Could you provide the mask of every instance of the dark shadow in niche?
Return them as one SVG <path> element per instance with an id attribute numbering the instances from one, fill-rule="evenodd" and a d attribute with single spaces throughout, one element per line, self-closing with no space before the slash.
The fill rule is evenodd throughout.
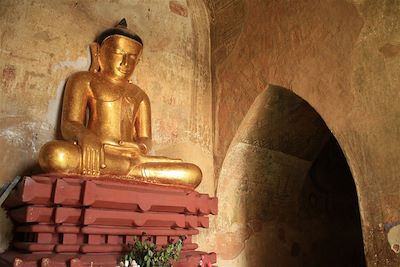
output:
<path id="1" fill-rule="evenodd" d="M 302 218 L 306 220 L 319 221 L 321 226 L 317 230 L 319 237 L 311 241 L 311 246 L 314 252 L 320 259 L 324 259 L 326 262 L 324 266 L 337 266 L 362 267 L 366 266 L 364 255 L 358 200 L 355 186 L 353 178 L 345 157 L 336 139 L 332 134 L 313 163 L 308 176 L 305 182 L 300 198 L 301 203 L 299 211 Z M 307 266 L 320 266 L 321 262 L 317 263 L 309 262 Z"/>
<path id="2" fill-rule="evenodd" d="M 321 117 L 308 103 L 288 89 L 276 86 L 270 86 L 267 91 L 264 113 L 258 117 L 258 124 L 263 126 L 250 132 L 255 144 L 260 144 L 269 150 L 282 153 L 282 158 L 272 157 L 268 159 L 269 163 L 275 164 L 278 168 L 265 168 L 264 178 L 267 182 L 260 186 L 265 188 L 265 184 L 273 184 L 272 180 L 277 180 L 276 187 L 268 189 L 263 202 L 270 207 L 263 210 L 263 217 L 271 219 L 278 224 L 286 239 L 282 243 L 282 248 L 287 247 L 291 260 L 281 262 L 283 267 L 295 264 L 299 266 L 316 267 L 324 266 L 358 267 L 366 266 L 364 255 L 362 234 L 356 188 L 348 164 L 338 143 Z M 307 168 L 304 162 L 310 162 Z M 246 140 L 251 140 L 248 135 Z M 280 264 L 278 259 L 275 264 Z"/>
<path id="3" fill-rule="evenodd" d="M 359 267 L 366 266 L 364 256 L 362 234 L 356 188 L 346 160 L 338 143 L 317 111 L 303 99 L 286 88 L 271 85 L 258 96 L 250 108 L 239 128 L 224 161 L 219 184 L 218 196 L 224 198 L 234 190 L 240 200 L 237 207 L 245 210 L 245 226 L 253 243 L 247 241 L 245 253 L 248 266 L 258 266 L 262 262 L 264 266 L 347 267 Z M 225 181 L 229 181 L 229 190 L 224 187 Z M 228 219 L 235 221 L 237 217 Z"/>

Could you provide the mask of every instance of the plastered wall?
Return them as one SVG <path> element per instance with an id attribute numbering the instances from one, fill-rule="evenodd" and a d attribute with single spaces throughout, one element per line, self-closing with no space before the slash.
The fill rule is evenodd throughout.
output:
<path id="1" fill-rule="evenodd" d="M 21 1 L 4 0 L 0 4 L 0 146 L 0 183 L 10 180 L 16 175 L 27 174 L 33 171 L 38 172 L 36 158 L 42 144 L 59 136 L 58 131 L 59 114 L 63 90 L 67 77 L 75 72 L 88 69 L 90 62 L 89 45 L 102 30 L 114 26 L 122 18 L 126 18 L 130 29 L 135 32 L 143 39 L 144 49 L 141 60 L 132 80 L 149 95 L 152 107 L 153 145 L 153 154 L 180 158 L 199 165 L 203 171 L 204 179 L 198 190 L 213 194 L 214 190 L 212 157 L 211 92 L 209 32 L 207 10 L 201 1 L 167 0 L 134 1 L 130 0 L 98 1 L 91 0 L 87 1 L 70 0 L 50 1 L 43 0 Z M 1 223 L 0 247 L 4 250 L 6 235 L 6 223 Z"/>
<path id="2" fill-rule="evenodd" d="M 400 152 L 399 136 L 400 132 L 399 108 L 400 66 L 399 62 L 400 20 L 400 3 L 396 1 L 351 0 L 304 1 L 221 0 L 208 2 L 212 17 L 211 30 L 215 134 L 214 156 L 216 174 L 221 179 L 228 149 L 245 115 L 253 104 L 256 97 L 271 84 L 279 85 L 291 90 L 305 100 L 318 112 L 340 144 L 351 170 L 356 185 L 359 201 L 366 257 L 368 266 L 399 266 L 399 255 L 392 250 L 388 240 L 388 229 L 400 223 L 399 200 L 400 184 L 399 179 L 400 167 L 398 163 Z M 251 253 L 263 244 L 247 242 L 249 236 L 237 234 L 245 245 L 242 249 L 244 257 L 240 258 L 233 255 L 224 258 L 245 267 L 244 259 L 251 257 Z M 217 194 L 229 197 L 228 203 L 239 203 L 243 200 L 225 191 L 223 186 L 219 184 Z M 243 218 L 235 215 L 234 222 L 240 222 Z M 271 255 L 266 247 L 264 255 Z"/>
<path id="3" fill-rule="evenodd" d="M 145 45 L 142 61 L 138 65 L 134 80 L 151 98 L 153 110 L 154 154 L 177 156 L 200 165 L 205 177 L 199 191 L 211 193 L 218 187 L 218 194 L 227 205 L 224 213 L 232 213 L 234 222 L 246 223 L 245 218 L 234 212 L 234 204 L 246 201 L 220 183 L 223 174 L 221 170 L 229 147 L 243 120 L 257 97 L 272 84 L 288 88 L 311 105 L 322 118 L 338 141 L 345 155 L 357 188 L 367 263 L 371 266 L 399 266 L 399 257 L 391 248 L 387 238 L 390 230 L 390 243 L 400 239 L 393 227 L 400 223 L 399 201 L 400 183 L 398 177 L 400 170 L 399 159 L 400 109 L 399 104 L 400 2 L 387 0 L 268 1 L 260 0 L 205 0 L 209 13 L 209 20 L 203 2 L 194 0 L 164 1 L 159 0 L 139 1 L 118 0 L 100 1 L 33 1 L 19 1 L 3 0 L 0 4 L 0 147 L 0 181 L 6 181 L 18 174 L 35 170 L 37 152 L 43 143 L 57 136 L 57 125 L 62 91 L 66 78 L 75 71 L 88 69 L 89 63 L 88 45 L 98 33 L 126 16 L 130 28 L 141 36 Z M 220 253 L 220 266 L 233 262 L 246 267 L 246 258 L 252 257 L 251 253 L 262 247 L 268 251 L 267 243 L 247 242 L 249 236 L 239 228 L 237 234 L 231 233 L 236 242 L 225 242 L 226 248 L 238 253 L 228 255 Z M 216 238 L 217 228 L 211 234 L 199 237 L 209 250 L 218 249 Z M 305 170 L 312 163 L 293 158 L 301 170 Z M 217 220 L 227 219 L 222 212 Z M 245 181 L 249 177 L 243 176 L 236 179 Z M 261 209 L 255 216 L 264 216 Z M 213 172 L 218 181 L 214 185 Z M 256 224 L 255 231 L 263 224 Z M 231 170 L 228 162 L 225 170 Z M 235 244 L 240 247 L 228 247 Z"/>

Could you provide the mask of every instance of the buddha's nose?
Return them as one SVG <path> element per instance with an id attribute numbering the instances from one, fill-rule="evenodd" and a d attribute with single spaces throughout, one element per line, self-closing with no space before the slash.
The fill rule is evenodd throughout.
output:
<path id="1" fill-rule="evenodd" d="M 128 64 L 128 55 L 124 55 L 120 64 L 122 66 L 127 66 Z"/>

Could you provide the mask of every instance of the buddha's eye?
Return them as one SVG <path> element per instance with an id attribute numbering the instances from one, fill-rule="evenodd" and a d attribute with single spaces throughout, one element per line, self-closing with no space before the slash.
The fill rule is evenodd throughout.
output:
<path id="1" fill-rule="evenodd" d="M 112 52 L 115 54 L 119 55 L 123 55 L 126 53 L 124 51 L 120 50 L 116 50 Z"/>

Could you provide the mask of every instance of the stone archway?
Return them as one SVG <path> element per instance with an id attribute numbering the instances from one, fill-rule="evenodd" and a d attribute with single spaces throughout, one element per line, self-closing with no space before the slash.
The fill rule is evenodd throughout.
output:
<path id="1" fill-rule="evenodd" d="M 241 124 L 230 146 L 221 169 L 217 194 L 220 200 L 220 213 L 218 217 L 218 227 L 217 242 L 220 266 L 341 266 L 345 263 L 354 263 L 354 258 L 350 262 L 346 262 L 346 253 L 357 254 L 356 266 L 364 265 L 362 238 L 356 192 L 348 166 L 339 146 L 323 120 L 319 115 L 306 101 L 287 89 L 276 86 L 269 86 L 267 90 L 263 91 L 255 100 Z M 329 181 L 330 169 L 339 168 L 343 171 L 336 174 L 342 177 L 336 184 Z M 329 194 L 338 190 L 334 187 L 346 186 L 346 201 L 342 203 L 340 194 Z M 342 207 L 353 207 L 350 220 Z M 343 249 L 348 251 L 342 255 L 336 252 Z M 355 236 L 348 235 L 348 231 L 357 232 Z M 331 218 L 332 215 L 344 218 Z"/>

